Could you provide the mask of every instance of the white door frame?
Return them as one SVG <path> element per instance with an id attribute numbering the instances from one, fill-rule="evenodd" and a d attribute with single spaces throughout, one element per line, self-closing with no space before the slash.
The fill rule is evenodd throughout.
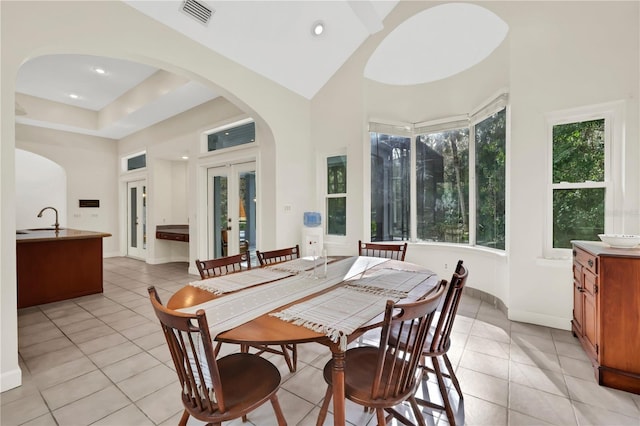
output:
<path id="1" fill-rule="evenodd" d="M 239 238 L 235 237 L 239 227 L 239 206 L 240 202 L 239 195 L 240 181 L 239 177 L 241 172 L 256 172 L 256 160 L 251 160 L 242 162 L 218 166 L 214 166 L 207 168 L 207 243 L 207 258 L 211 259 L 217 256 L 214 245 L 214 238 L 221 229 L 212 229 L 214 222 L 214 205 L 213 200 L 214 178 L 218 176 L 223 176 L 227 178 L 227 211 L 225 212 L 228 219 L 226 224 L 229 232 L 227 240 L 227 255 L 232 255 L 240 252 Z"/>

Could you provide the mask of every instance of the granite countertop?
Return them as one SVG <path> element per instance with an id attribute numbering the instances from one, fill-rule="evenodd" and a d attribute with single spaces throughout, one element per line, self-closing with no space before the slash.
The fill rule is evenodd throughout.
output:
<path id="1" fill-rule="evenodd" d="M 189 233 L 189 225 L 158 225 L 156 228 L 156 232 L 170 233 L 175 234 L 184 234 L 188 235 Z"/>
<path id="2" fill-rule="evenodd" d="M 17 230 L 16 233 L 16 243 L 50 241 L 63 240 L 84 239 L 110 237 L 112 235 L 108 233 L 80 230 L 65 228 L 60 228 L 57 233 L 53 227 L 49 228 L 40 228 Z"/>
<path id="3" fill-rule="evenodd" d="M 618 248 L 612 247 L 605 243 L 600 241 L 591 241 L 575 240 L 571 242 L 577 246 L 582 248 L 597 256 L 601 255 L 617 257 L 640 257 L 640 246 L 629 248 Z"/>

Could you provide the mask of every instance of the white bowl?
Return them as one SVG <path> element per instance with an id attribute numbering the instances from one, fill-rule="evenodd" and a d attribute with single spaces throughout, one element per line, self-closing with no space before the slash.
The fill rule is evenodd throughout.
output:
<path id="1" fill-rule="evenodd" d="M 640 235 L 611 234 L 598 234 L 599 238 L 605 243 L 615 248 L 632 248 L 640 244 Z"/>

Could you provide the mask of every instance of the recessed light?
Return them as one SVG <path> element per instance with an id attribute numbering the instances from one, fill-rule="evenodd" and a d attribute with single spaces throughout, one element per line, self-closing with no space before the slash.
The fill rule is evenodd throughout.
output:
<path id="1" fill-rule="evenodd" d="M 180 157 L 184 160 L 188 160 L 189 157 L 186 155 L 184 155 Z"/>
<path id="2" fill-rule="evenodd" d="M 70 95 L 69 93 L 69 97 L 73 99 L 78 99 L 79 97 L 80 96 L 74 93 L 71 93 Z"/>
<path id="3" fill-rule="evenodd" d="M 315 21 L 317 22 L 314 22 L 311 28 L 312 35 L 317 36 L 319 36 L 323 34 L 325 29 L 325 25 L 324 22 L 320 21 Z"/>
<path id="4" fill-rule="evenodd" d="M 106 72 L 103 68 L 97 67 L 93 69 L 95 70 L 94 71 L 98 74 L 105 74 Z"/>

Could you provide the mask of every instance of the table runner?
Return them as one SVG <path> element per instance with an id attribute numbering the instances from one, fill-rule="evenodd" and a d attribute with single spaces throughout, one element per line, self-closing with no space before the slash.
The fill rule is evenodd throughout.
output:
<path id="1" fill-rule="evenodd" d="M 360 275 L 368 268 L 382 262 L 363 257 L 351 257 L 330 264 L 328 268 L 327 277 L 322 279 L 316 279 L 305 274 L 290 276 L 277 281 L 249 288 L 233 293 L 187 308 L 178 309 L 178 311 L 192 314 L 201 309 L 205 311 L 209 325 L 211 336 L 215 338 L 220 333 L 238 326 L 287 304 L 328 288 L 343 281 Z M 245 274 L 241 272 L 237 275 Z"/>
<path id="2" fill-rule="evenodd" d="M 367 271 L 362 278 L 352 279 L 347 282 L 347 287 L 357 290 L 378 294 L 384 296 L 401 298 L 406 298 L 409 292 L 425 279 L 424 272 L 398 270 L 394 268 L 386 268 L 374 271 L 370 276 Z"/>
<path id="3" fill-rule="evenodd" d="M 274 270 L 266 268 L 257 268 L 240 272 L 223 275 L 189 283 L 191 286 L 203 289 L 217 295 L 223 294 L 274 281 L 290 276 L 291 273 L 279 270 Z"/>
<path id="4" fill-rule="evenodd" d="M 434 274 L 430 272 L 413 272 L 381 269 L 371 272 L 370 276 L 350 280 L 347 286 L 336 289 L 307 301 L 296 304 L 282 311 L 270 314 L 279 318 L 324 334 L 335 343 L 339 343 L 341 349 L 346 350 L 348 336 L 357 329 L 371 320 L 384 311 L 387 300 L 392 300 L 396 302 L 406 297 L 408 293 L 419 284 Z M 397 283 L 392 282 L 393 277 L 400 278 Z"/>

